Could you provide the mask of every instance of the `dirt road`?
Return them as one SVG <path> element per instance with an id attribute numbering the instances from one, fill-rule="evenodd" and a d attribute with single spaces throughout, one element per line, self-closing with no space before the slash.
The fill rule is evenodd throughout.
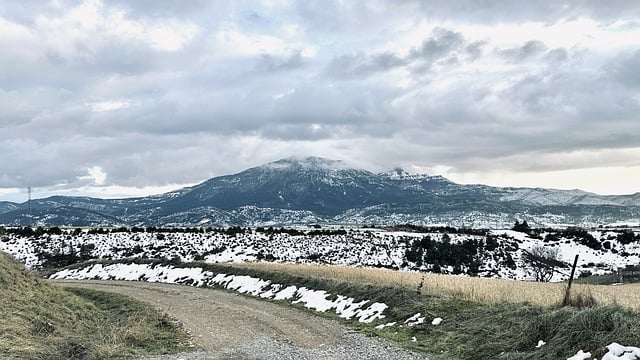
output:
<path id="1" fill-rule="evenodd" d="M 225 291 L 166 284 L 138 282 L 108 281 L 63 281 L 54 281 L 57 285 L 80 287 L 123 294 L 148 303 L 179 320 L 192 335 L 194 344 L 201 350 L 193 353 L 151 358 L 167 360 L 172 359 L 194 360 L 209 359 L 411 359 L 423 359 L 381 339 L 368 337 L 354 331 L 334 320 L 326 319 L 292 307 L 247 297 Z"/>

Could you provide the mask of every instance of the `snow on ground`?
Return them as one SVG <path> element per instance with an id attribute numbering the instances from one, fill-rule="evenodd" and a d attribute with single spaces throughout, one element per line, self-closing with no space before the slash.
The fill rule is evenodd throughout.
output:
<path id="1" fill-rule="evenodd" d="M 369 323 L 385 318 L 384 311 L 389 307 L 385 304 L 376 302 L 369 305 L 369 300 L 363 300 L 357 301 L 353 298 L 341 295 L 332 295 L 323 290 L 309 289 L 305 287 L 287 286 L 272 283 L 271 281 L 244 275 L 231 275 L 206 271 L 199 267 L 187 268 L 177 268 L 171 265 L 143 264 L 113 264 L 109 265 L 95 264 L 82 268 L 62 270 L 51 275 L 50 279 L 92 279 L 142 281 L 172 283 L 195 286 L 219 287 L 260 298 L 288 301 L 294 304 L 300 304 L 307 308 L 320 312 L 324 312 L 332 310 L 340 317 L 346 319 L 354 318 L 363 323 Z M 624 346 L 616 343 L 607 346 L 608 352 L 600 360 L 640 360 L 640 348 Z M 426 318 L 419 312 L 404 321 L 407 326 L 411 327 L 423 324 Z M 578 360 L 591 359 L 591 353 L 581 350 L 567 360 Z M 377 329 L 395 326 L 395 321 L 374 326 Z M 444 321 L 439 316 L 432 320 L 431 325 L 439 325 Z M 546 343 L 540 339 L 536 348 L 542 347 Z"/>
<path id="2" fill-rule="evenodd" d="M 395 323 L 397 322 L 388 322 L 390 323 L 381 324 L 374 327 L 377 329 L 384 329 L 386 327 L 391 327 L 397 324 Z"/>
<path id="3" fill-rule="evenodd" d="M 627 346 L 623 346 L 615 342 L 607 346 L 608 352 L 604 354 L 601 360 L 640 360 L 640 348 L 636 347 Z M 583 350 L 579 350 L 574 356 L 568 358 L 567 360 L 580 360 L 591 359 L 592 354 L 589 352 L 584 352 Z M 538 344 L 542 343 L 544 346 L 544 342 L 541 340 Z"/>
<path id="4" fill-rule="evenodd" d="M 603 356 L 602 360 L 618 360 L 616 359 L 625 360 L 633 360 L 640 359 L 640 348 L 636 347 L 626 347 L 614 342 L 607 346 L 608 353 Z"/>
<path id="5" fill-rule="evenodd" d="M 294 304 L 303 303 L 305 307 L 312 309 L 319 312 L 325 312 L 335 306 L 333 301 L 327 300 L 327 297 L 331 294 L 329 294 L 324 291 L 318 291 L 312 290 L 302 287 L 297 290 L 296 294 L 298 299 L 292 302 Z"/>
<path id="6" fill-rule="evenodd" d="M 44 234 L 38 237 L 24 237 L 8 232 L 0 237 L 0 251 L 8 252 L 29 267 L 39 267 L 48 256 L 74 255 L 97 259 L 150 258 L 176 258 L 186 262 L 197 260 L 213 263 L 222 262 L 261 261 L 299 263 L 316 263 L 328 265 L 385 267 L 401 270 L 431 270 L 433 265 L 407 260 L 407 252 L 415 242 L 427 237 L 437 242 L 447 241 L 454 245 L 470 240 L 486 244 L 490 235 L 497 240 L 497 248 L 480 250 L 476 258 L 482 261 L 479 271 L 479 276 L 520 280 L 532 280 L 531 273 L 522 260 L 522 253 L 536 246 L 554 247 L 559 250 L 560 260 L 571 264 L 575 255 L 579 255 L 578 273 L 600 274 L 613 272 L 619 267 L 640 264 L 640 241 L 621 243 L 618 239 L 622 230 L 606 229 L 596 229 L 588 232 L 601 247 L 597 250 L 575 239 L 561 237 L 553 241 L 545 241 L 546 232 L 535 238 L 524 233 L 511 230 L 491 230 L 486 236 L 455 233 L 445 233 L 438 231 L 423 233 L 404 231 L 388 231 L 380 229 L 354 229 L 313 234 L 310 228 L 298 234 L 279 232 L 270 233 L 251 230 L 234 233 L 208 231 L 196 232 L 117 232 L 97 233 L 86 230 L 78 231 L 66 230 L 60 235 Z M 552 279 L 558 281 L 568 278 L 569 269 L 564 269 Z M 453 272 L 453 266 L 440 266 L 443 272 Z M 636 230 L 635 237 L 640 239 L 640 235 Z M 506 266 L 508 259 L 512 266 Z M 463 274 L 467 268 L 462 266 Z"/>
<path id="7" fill-rule="evenodd" d="M 192 268 L 179 268 L 169 265 L 139 264 L 113 264 L 109 265 L 95 264 L 84 268 L 62 270 L 51 275 L 50 279 L 68 279 L 75 280 L 88 279 L 111 280 L 144 281 L 181 284 L 195 286 L 217 286 L 256 297 L 278 300 L 287 300 L 294 304 L 300 304 L 307 308 L 320 312 L 325 312 L 333 309 L 338 316 L 345 319 L 356 318 L 359 322 L 368 323 L 385 318 L 384 311 L 388 306 L 383 303 L 376 302 L 367 306 L 369 300 L 357 301 L 353 298 L 340 295 L 333 296 L 325 291 L 310 289 L 303 287 L 289 286 L 283 289 L 283 284 L 273 284 L 271 281 L 244 275 L 215 274 L 198 267 Z"/>
<path id="8" fill-rule="evenodd" d="M 367 308 L 359 312 L 358 312 L 357 316 L 360 322 L 366 323 L 370 323 L 376 320 L 385 318 L 385 315 L 381 315 L 388 306 L 385 304 L 376 302 Z"/>
<path id="9" fill-rule="evenodd" d="M 424 323 L 425 319 L 425 317 L 421 316 L 421 313 L 416 313 L 416 314 L 409 318 L 404 322 L 407 326 L 411 327 Z"/>
<path id="10" fill-rule="evenodd" d="M 567 360 L 579 360 L 590 359 L 591 357 L 591 353 L 589 352 L 584 352 L 583 350 L 579 350 L 574 356 L 568 358 Z"/>

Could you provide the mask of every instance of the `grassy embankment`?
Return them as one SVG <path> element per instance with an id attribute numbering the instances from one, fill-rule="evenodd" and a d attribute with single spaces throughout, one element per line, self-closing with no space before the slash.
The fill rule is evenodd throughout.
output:
<path id="1" fill-rule="evenodd" d="M 151 308 L 122 296 L 84 290 L 68 290 L 50 285 L 29 273 L 25 268 L 5 253 L 0 252 L 0 359 L 104 359 L 130 357 L 143 354 L 155 354 L 175 352 L 185 349 L 187 337 L 183 330 L 164 315 L 159 314 Z"/>
<path id="2" fill-rule="evenodd" d="M 387 317 L 384 322 L 398 321 L 398 325 L 418 312 L 427 317 L 425 323 L 414 327 L 396 326 L 380 329 L 354 322 L 362 331 L 394 340 L 406 347 L 427 354 L 431 360 L 458 359 L 565 359 L 580 350 L 590 351 L 596 359 L 602 357 L 606 345 L 615 342 L 630 346 L 640 346 L 640 301 L 638 297 L 640 285 L 604 286 L 575 285 L 570 307 L 559 307 L 564 291 L 564 284 L 534 283 L 403 272 L 381 269 L 262 263 L 230 264 L 179 263 L 163 260 L 131 259 L 123 261 L 104 261 L 105 264 L 123 262 L 170 264 L 179 267 L 200 267 L 215 273 L 246 275 L 268 279 L 275 283 L 325 290 L 332 294 L 338 294 L 385 303 L 390 306 L 385 312 Z M 440 316 L 445 320 L 438 326 L 431 325 L 431 320 Z M 539 340 L 546 342 L 544 346 L 536 348 Z M 71 267 L 85 267 L 86 263 Z"/>
<path id="3" fill-rule="evenodd" d="M 332 293 L 388 303 L 387 321 L 403 321 L 418 312 L 427 317 L 425 323 L 412 328 L 394 326 L 380 330 L 354 323 L 368 333 L 379 335 L 399 342 L 406 347 L 429 354 L 429 359 L 562 359 L 573 355 L 579 350 L 591 351 L 594 357 L 600 358 L 606 350 L 605 346 L 614 341 L 629 346 L 640 346 L 640 285 L 608 286 L 576 286 L 571 299 L 572 306 L 558 307 L 563 297 L 564 285 L 509 281 L 402 272 L 377 269 L 255 263 L 218 265 L 197 264 L 215 272 L 245 274 L 272 280 L 274 282 L 327 290 Z M 437 316 L 445 320 L 436 327 L 429 322 Z M 547 343 L 536 349 L 539 339 Z"/>

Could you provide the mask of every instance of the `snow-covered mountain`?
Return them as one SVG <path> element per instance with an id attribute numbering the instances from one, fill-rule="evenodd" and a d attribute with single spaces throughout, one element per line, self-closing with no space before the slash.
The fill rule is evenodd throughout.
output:
<path id="1" fill-rule="evenodd" d="M 19 206 L 17 204 L 10 202 L 9 202 L 4 201 L 0 202 L 0 213 L 7 212 L 15 209 Z"/>
<path id="2" fill-rule="evenodd" d="M 59 196 L 31 201 L 31 218 L 28 212 L 28 204 L 0 203 L 0 224 L 15 225 L 37 224 L 46 225 L 161 225 L 184 226 L 275 225 L 326 223 L 357 224 L 389 224 L 406 223 L 485 227 L 502 227 L 513 224 L 516 219 L 525 219 L 532 224 L 561 224 L 594 225 L 618 222 L 637 222 L 640 217 L 640 194 L 625 196 L 603 196 L 576 190 L 569 191 L 537 188 L 499 188 L 482 185 L 462 185 L 454 183 L 440 176 L 414 175 L 400 169 L 378 174 L 348 165 L 344 162 L 314 157 L 300 158 L 291 157 L 246 170 L 236 174 L 212 178 L 200 184 L 164 194 L 140 198 L 118 199 L 101 199 Z"/>

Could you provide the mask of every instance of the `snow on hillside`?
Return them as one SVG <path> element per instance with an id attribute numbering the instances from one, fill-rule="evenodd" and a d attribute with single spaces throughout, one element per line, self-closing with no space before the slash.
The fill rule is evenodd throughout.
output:
<path id="1" fill-rule="evenodd" d="M 523 253 L 537 246 L 559 249 L 559 258 L 568 265 L 554 276 L 553 281 L 565 280 L 569 274 L 568 264 L 572 263 L 575 255 L 579 255 L 577 275 L 613 273 L 618 267 L 640 264 L 640 234 L 627 231 L 601 229 L 590 231 L 543 232 L 534 236 L 511 230 L 496 230 L 466 234 L 441 230 L 421 233 L 408 231 L 391 231 L 379 229 L 352 229 L 322 230 L 314 229 L 282 230 L 230 228 L 191 232 L 157 231 L 120 232 L 112 231 L 65 230 L 60 234 L 45 234 L 25 236 L 11 231 L 0 237 L 0 251 L 8 252 L 29 267 L 64 265 L 68 263 L 91 259 L 154 258 L 179 259 L 184 262 L 197 260 L 211 263 L 236 261 L 260 261 L 302 263 L 315 263 L 331 265 L 380 267 L 402 270 L 416 270 L 520 280 L 533 280 L 531 269 L 523 260 Z"/>
<path id="2" fill-rule="evenodd" d="M 603 205 L 624 206 L 624 205 L 609 198 L 586 192 L 579 190 L 561 190 L 534 188 L 505 188 L 506 192 L 500 199 L 502 201 L 521 201 L 528 204 L 537 205 L 591 205 Z"/>
<path id="3" fill-rule="evenodd" d="M 507 193 L 500 198 L 501 201 L 522 201 L 530 204 L 541 205 L 551 205 L 566 204 L 575 198 L 575 194 L 567 192 L 561 193 L 554 193 L 540 189 L 535 189 L 523 188 L 521 189 L 506 189 Z"/>
<path id="4" fill-rule="evenodd" d="M 317 157 L 301 157 L 293 156 L 288 158 L 287 158 L 262 165 L 260 168 L 267 169 L 287 169 L 293 167 L 298 167 L 304 169 L 314 169 L 337 170 L 353 169 L 347 163 L 341 160 L 334 160 Z"/>

